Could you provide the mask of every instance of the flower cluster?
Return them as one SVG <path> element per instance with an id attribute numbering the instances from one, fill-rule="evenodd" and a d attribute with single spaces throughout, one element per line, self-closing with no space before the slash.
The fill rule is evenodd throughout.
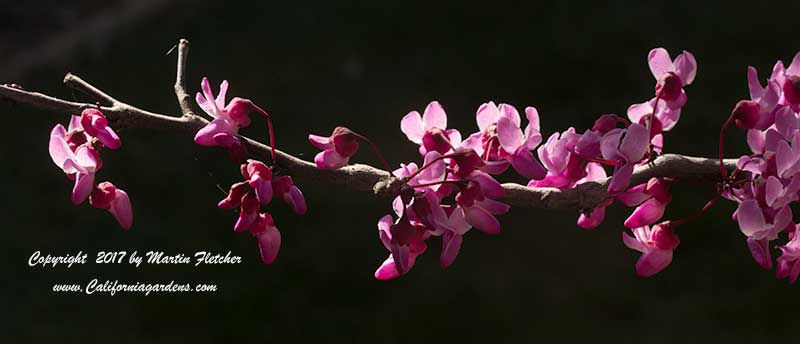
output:
<path id="1" fill-rule="evenodd" d="M 722 170 L 725 181 L 722 196 L 739 203 L 733 217 L 746 237 L 748 246 L 756 262 L 765 269 L 772 269 L 773 263 L 771 243 L 786 234 L 788 241 L 778 248 L 783 252 L 778 259 L 776 275 L 780 278 L 789 277 L 791 282 L 795 282 L 800 274 L 800 231 L 792 219 L 791 203 L 800 200 L 800 102 L 800 51 L 787 69 L 780 60 L 776 63 L 766 84 L 762 86 L 755 68 L 748 67 L 748 79 L 750 99 L 737 102 L 723 130 L 732 122 L 747 131 L 747 142 L 753 154 L 739 158 L 736 170 L 729 176 Z"/>
<path id="2" fill-rule="evenodd" d="M 108 123 L 107 119 L 99 109 L 89 108 L 83 110 L 80 116 L 72 115 L 67 129 L 58 123 L 51 131 L 49 143 L 49 153 L 54 163 L 61 168 L 70 180 L 74 180 L 74 185 L 71 197 L 72 204 L 79 205 L 88 198 L 91 206 L 96 208 L 109 210 L 123 229 L 128 230 L 132 226 L 133 216 L 130 199 L 126 192 L 117 188 L 110 182 L 95 183 L 95 174 L 102 166 L 100 155 L 102 148 L 117 149 L 121 147 L 121 140 Z"/>
<path id="3" fill-rule="evenodd" d="M 276 259 L 281 243 L 281 236 L 270 213 L 261 211 L 261 206 L 270 204 L 273 198 L 280 198 L 291 207 L 296 214 L 305 214 L 307 210 L 304 195 L 288 175 L 277 175 L 271 167 L 260 161 L 251 159 L 240 165 L 240 169 L 244 181 L 233 184 L 226 198 L 218 202 L 218 207 L 227 210 L 239 209 L 239 217 L 233 228 L 235 232 L 249 231 L 257 240 L 263 263 L 270 264 Z M 235 98 L 225 106 L 225 98 L 229 83 L 224 80 L 220 86 L 220 92 L 215 98 L 207 79 L 203 78 L 201 85 L 203 92 L 197 94 L 197 103 L 205 112 L 215 118 L 195 135 L 195 143 L 204 146 L 222 146 L 228 149 L 230 157 L 237 162 L 243 161 L 247 156 L 247 152 L 238 136 L 238 129 L 250 125 L 249 112 L 254 111 L 265 116 L 268 122 L 272 162 L 276 163 L 276 157 L 274 132 L 271 120 L 268 113 L 247 99 Z"/>
<path id="4" fill-rule="evenodd" d="M 465 233 L 473 227 L 490 234 L 500 233 L 500 224 L 494 215 L 505 214 L 510 208 L 499 200 L 505 191 L 493 176 L 504 172 L 510 167 L 520 175 L 530 180 L 528 187 L 572 188 L 586 182 L 605 181 L 608 177 L 605 166 L 612 170 L 608 185 L 609 199 L 579 218 L 578 223 L 583 228 L 594 228 L 603 221 L 605 210 L 615 199 L 635 209 L 624 225 L 632 229 L 635 237 L 625 236 L 624 241 L 628 246 L 644 253 L 637 266 L 638 274 L 645 276 L 652 275 L 667 266 L 679 241 L 673 230 L 677 223 L 666 222 L 649 228 L 661 218 L 672 196 L 668 193 L 669 180 L 656 179 L 628 188 L 635 166 L 645 164 L 662 151 L 664 132 L 674 128 L 687 97 L 683 87 L 692 83 L 696 72 L 696 63 L 691 53 L 684 52 L 672 60 L 663 48 L 651 50 L 648 58 L 650 68 L 656 80 L 655 95 L 651 100 L 630 106 L 627 119 L 611 114 L 601 116 L 592 128 L 580 134 L 573 128 L 551 135 L 543 145 L 538 110 L 534 107 L 526 107 L 524 113 L 527 122 L 524 127 L 521 115 L 513 105 L 490 102 L 481 105 L 476 112 L 477 131 L 463 139 L 459 130 L 447 128 L 447 114 L 438 102 L 431 102 L 421 114 L 413 110 L 401 120 L 400 128 L 410 141 L 418 145 L 425 162 L 419 168 L 415 163 L 404 164 L 392 174 L 404 183 L 393 200 L 394 216 L 386 215 L 378 221 L 380 239 L 391 253 L 375 274 L 378 279 L 390 279 L 406 273 L 426 247 L 426 240 L 434 235 L 442 237 L 441 266 L 446 267 L 452 263 L 459 251 Z M 362 136 L 339 126 L 330 137 L 308 136 L 311 143 L 323 150 L 314 159 L 318 167 L 332 169 L 345 166 L 358 149 L 358 141 L 369 142 Z"/>

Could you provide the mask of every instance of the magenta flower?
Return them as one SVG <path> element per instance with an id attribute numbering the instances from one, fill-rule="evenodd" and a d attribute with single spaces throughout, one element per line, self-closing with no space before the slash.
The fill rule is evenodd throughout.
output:
<path id="1" fill-rule="evenodd" d="M 121 141 L 117 134 L 108 125 L 107 119 L 101 111 L 93 108 L 88 108 L 83 110 L 80 119 L 81 126 L 89 136 L 96 137 L 106 147 L 113 149 L 117 149 L 121 147 Z"/>
<path id="2" fill-rule="evenodd" d="M 272 216 L 268 213 L 263 213 L 258 215 L 253 225 L 250 229 L 251 234 L 257 239 L 261 257 L 264 264 L 270 264 L 274 262 L 277 257 L 281 243 L 281 235 L 274 223 Z"/>
<path id="3" fill-rule="evenodd" d="M 622 237 L 623 243 L 628 247 L 632 249 L 643 253 L 636 264 L 636 269 L 637 275 L 644 277 L 649 277 L 659 272 L 668 266 L 671 263 L 674 249 L 679 245 L 680 241 L 677 235 L 673 233 L 668 222 L 663 222 L 652 227 L 646 226 L 632 229 L 633 237 L 623 231 Z"/>
<path id="4" fill-rule="evenodd" d="M 401 130 L 407 136 L 410 141 L 420 145 L 419 150 L 420 154 L 424 156 L 428 151 L 436 151 L 444 155 L 454 147 L 458 146 L 461 142 L 461 135 L 456 129 L 446 129 L 447 125 L 447 117 L 445 111 L 437 101 L 432 101 L 425 109 L 422 116 L 416 111 L 409 112 L 401 121 Z"/>
<path id="5" fill-rule="evenodd" d="M 460 190 L 455 197 L 457 204 L 463 208 L 467 222 L 476 228 L 488 234 L 498 234 L 500 231 L 500 224 L 494 215 L 506 214 L 511 207 L 494 199 L 502 197 L 503 193 L 503 189 L 501 185 L 488 174 L 478 171 L 474 171 L 464 184 L 459 185 Z"/>
<path id="6" fill-rule="evenodd" d="M 124 191 L 115 187 L 112 183 L 107 181 L 101 183 L 96 186 L 89 197 L 89 202 L 91 206 L 95 208 L 108 210 L 114 217 L 123 229 L 128 230 L 132 227 L 133 216 L 131 203 L 128 194 Z"/>
<path id="7" fill-rule="evenodd" d="M 513 116 L 501 116 L 497 121 L 497 136 L 501 149 L 499 155 L 509 161 L 514 169 L 521 175 L 530 179 L 543 179 L 547 172 L 544 168 L 534 157 L 531 151 L 537 147 L 542 141 L 542 137 L 540 131 L 538 111 L 533 107 L 527 107 L 525 111 L 528 122 L 524 132 L 520 128 L 520 121 L 515 122 Z"/>
<path id="8" fill-rule="evenodd" d="M 795 229 L 790 235 L 790 240 L 784 245 L 780 247 L 782 254 L 777 260 L 778 264 L 776 272 L 777 278 L 789 277 L 790 283 L 795 283 L 800 275 L 800 230 Z"/>
<path id="9" fill-rule="evenodd" d="M 794 111 L 800 111 L 800 51 L 794 57 L 790 65 L 786 70 L 782 85 L 783 94 L 785 103 L 791 106 Z"/>
<path id="10" fill-rule="evenodd" d="M 440 256 L 440 264 L 442 268 L 447 268 L 454 262 L 460 250 L 463 239 L 463 235 L 473 227 L 467 222 L 465 213 L 463 208 L 457 206 L 455 207 L 450 207 L 451 212 L 447 219 L 445 226 L 445 230 L 442 235 L 442 248 Z"/>
<path id="11" fill-rule="evenodd" d="M 771 126 L 775 121 L 775 110 L 780 99 L 780 88 L 779 83 L 775 80 L 769 80 L 766 87 L 761 86 L 756 68 L 748 67 L 748 83 L 751 100 L 743 100 L 738 102 L 732 112 L 737 126 L 746 129 L 753 129 L 764 130 Z"/>
<path id="12" fill-rule="evenodd" d="M 273 197 L 272 176 L 272 172 L 270 168 L 260 161 L 254 160 L 248 160 L 247 164 L 242 164 L 242 173 L 244 178 L 248 180 L 248 183 L 253 189 L 257 198 L 261 204 L 269 204 Z"/>
<path id="13" fill-rule="evenodd" d="M 294 184 L 292 178 L 289 176 L 280 176 L 272 180 L 272 186 L 275 196 L 280 198 L 290 206 L 296 214 L 305 214 L 307 210 L 306 202 L 303 194 L 299 188 Z"/>
<path id="14" fill-rule="evenodd" d="M 211 89 L 208 79 L 204 77 L 201 83 L 202 93 L 198 92 L 196 96 L 197 104 L 208 114 L 215 118 L 196 133 L 194 140 L 197 144 L 204 146 L 221 146 L 227 148 L 235 161 L 241 161 L 247 156 L 244 146 L 238 136 L 238 130 L 250 124 L 249 112 L 255 110 L 265 113 L 249 100 L 240 98 L 234 98 L 226 106 L 225 99 L 228 88 L 228 80 L 221 82 L 219 94 L 215 97 Z"/>
<path id="15" fill-rule="evenodd" d="M 91 137 L 88 137 L 80 126 L 80 117 L 76 116 L 72 116 L 69 133 L 61 124 L 56 125 L 51 132 L 49 146 L 50 155 L 54 163 L 66 173 L 70 179 L 75 180 L 71 201 L 76 205 L 81 203 L 89 196 L 94 186 L 94 175 L 101 165 L 99 154 L 91 145 Z"/>
<path id="16" fill-rule="evenodd" d="M 408 272 L 414 264 L 417 256 L 423 253 L 427 247 L 423 237 L 424 231 L 417 228 L 409 222 L 407 218 L 402 217 L 393 223 L 391 215 L 387 215 L 378 220 L 378 227 L 380 240 L 391 253 L 388 257 L 375 272 L 375 278 L 381 280 L 387 280 L 396 278 Z"/>
<path id="17" fill-rule="evenodd" d="M 613 175 L 608 188 L 609 194 L 614 195 L 623 191 L 627 188 L 631 176 L 635 165 L 641 161 L 648 149 L 650 141 L 648 131 L 644 126 L 633 123 L 626 129 L 615 129 L 605 134 L 602 139 L 601 144 L 602 155 L 604 159 L 615 162 Z M 620 139 L 624 133 L 624 138 Z"/>
<path id="18" fill-rule="evenodd" d="M 672 198 L 668 191 L 668 183 L 656 178 L 651 178 L 649 182 L 645 184 L 641 190 L 643 201 L 636 203 L 624 203 L 629 206 L 636 206 L 635 211 L 624 221 L 624 226 L 630 228 L 635 228 L 642 227 L 654 224 L 663 216 L 666 206 L 671 202 Z M 622 199 L 630 200 L 629 196 Z"/>
<path id="19" fill-rule="evenodd" d="M 359 146 L 357 134 L 345 127 L 336 127 L 328 138 L 311 134 L 308 137 L 311 144 L 318 148 L 324 150 L 315 156 L 315 162 L 318 167 L 324 169 L 338 169 L 348 164 L 349 160 L 356 152 Z"/>
<path id="20" fill-rule="evenodd" d="M 696 75 L 697 65 L 695 58 L 690 52 L 686 51 L 676 57 L 674 61 L 672 61 L 667 51 L 662 48 L 654 48 L 648 55 L 648 63 L 653 76 L 657 79 L 656 93 L 662 99 L 668 102 L 672 102 L 685 103 L 685 95 L 683 87 L 692 83 Z"/>
<path id="21" fill-rule="evenodd" d="M 751 199 L 746 199 L 740 203 L 734 215 L 743 234 L 747 235 L 747 243 L 753 257 L 759 265 L 766 269 L 771 269 L 772 265 L 772 258 L 769 246 L 770 241 L 777 239 L 779 233 L 792 224 L 792 214 L 790 206 L 786 206 L 777 211 L 771 208 L 764 209 L 759 206 L 758 201 Z"/>

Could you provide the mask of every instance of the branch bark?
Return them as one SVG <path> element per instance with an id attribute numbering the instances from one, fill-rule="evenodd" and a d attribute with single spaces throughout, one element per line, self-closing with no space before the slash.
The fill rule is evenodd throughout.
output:
<path id="1" fill-rule="evenodd" d="M 185 79 L 189 42 L 182 38 L 178 44 L 176 79 L 174 90 L 181 112 L 178 117 L 146 111 L 118 100 L 78 77 L 68 73 L 63 80 L 66 85 L 108 103 L 99 107 L 114 125 L 132 128 L 166 129 L 192 134 L 207 124 L 208 120 L 198 116 L 192 109 L 191 97 L 187 91 Z M 353 164 L 337 170 L 318 169 L 315 164 L 276 149 L 276 163 L 293 177 L 303 181 L 321 184 L 336 184 L 355 191 L 370 192 L 378 196 L 389 197 L 401 185 L 399 181 L 391 177 L 389 172 L 365 164 Z M 541 188 L 531 188 L 513 183 L 502 184 L 505 190 L 503 201 L 515 207 L 528 208 L 567 209 L 582 211 L 592 209 L 607 198 L 607 181 L 585 183 L 571 189 Z M 715 158 L 704 158 L 670 154 L 660 156 L 648 165 L 637 167 L 631 179 L 631 185 L 637 185 L 654 177 L 691 178 L 713 177 L 719 175 L 719 161 Z M 0 97 L 37 109 L 72 114 L 76 114 L 88 107 L 97 107 L 95 104 L 72 102 L 35 92 L 27 91 L 12 85 L 0 85 Z M 270 147 L 258 141 L 242 137 L 247 144 L 250 152 L 261 157 L 269 156 Z M 735 169 L 736 159 L 725 159 L 724 164 L 729 171 Z"/>

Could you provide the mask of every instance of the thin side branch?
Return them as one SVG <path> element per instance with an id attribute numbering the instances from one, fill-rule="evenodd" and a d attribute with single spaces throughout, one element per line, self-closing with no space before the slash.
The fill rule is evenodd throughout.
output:
<path id="1" fill-rule="evenodd" d="M 119 101 L 75 75 L 67 74 L 63 80 L 66 85 L 108 103 L 100 108 L 114 125 L 135 128 L 168 129 L 192 134 L 207 124 L 207 120 L 196 115 L 192 110 L 191 98 L 186 90 L 185 75 L 189 41 L 181 39 L 178 45 L 178 61 L 174 91 L 181 109 L 181 115 L 173 116 L 149 112 Z M 297 179 L 320 184 L 336 184 L 355 191 L 370 192 L 381 197 L 391 197 L 401 184 L 386 171 L 365 164 L 354 164 L 335 170 L 318 169 L 315 164 L 276 149 L 278 166 Z M 601 182 L 586 183 L 572 189 L 532 188 L 512 183 L 503 184 L 505 195 L 503 201 L 515 207 L 530 208 L 569 209 L 583 211 L 593 208 L 608 198 L 606 191 L 608 180 Z M 720 171 L 717 158 L 700 158 L 666 153 L 649 164 L 636 169 L 631 179 L 631 185 L 643 183 L 653 177 L 669 177 L 681 179 L 718 176 Z M 73 102 L 7 85 L 0 85 L 0 98 L 27 105 L 37 109 L 67 114 L 76 114 L 88 107 L 97 107 L 93 104 Z M 270 147 L 258 141 L 243 137 L 253 155 L 264 157 L 269 155 Z M 725 168 L 732 171 L 735 167 L 736 159 L 724 159 Z"/>
<path id="2" fill-rule="evenodd" d="M 189 41 L 185 39 L 180 39 L 177 48 L 177 57 L 176 80 L 174 86 L 174 91 L 176 95 L 178 103 L 182 112 L 183 116 L 196 116 L 191 105 L 191 97 L 186 90 L 186 67 L 189 48 Z"/>

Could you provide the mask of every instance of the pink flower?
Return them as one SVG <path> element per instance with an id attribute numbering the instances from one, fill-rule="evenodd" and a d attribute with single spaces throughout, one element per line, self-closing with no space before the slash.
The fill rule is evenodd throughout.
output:
<path id="1" fill-rule="evenodd" d="M 268 213 L 263 213 L 258 215 L 253 225 L 250 229 L 251 234 L 256 238 L 259 248 L 263 263 L 270 264 L 274 262 L 278 254 L 281 243 L 281 235 L 274 223 L 272 216 Z"/>
<path id="2" fill-rule="evenodd" d="M 51 132 L 49 146 L 50 155 L 54 163 L 66 173 L 70 178 L 75 180 L 71 201 L 76 205 L 81 203 L 89 196 L 94 186 L 94 175 L 101 165 L 99 154 L 91 145 L 91 139 L 86 137 L 80 128 L 78 128 L 80 121 L 78 116 L 73 116 L 70 126 L 70 132 L 67 132 L 61 124 L 56 125 Z"/>
<path id="3" fill-rule="evenodd" d="M 458 185 L 460 190 L 455 197 L 457 204 L 463 208 L 467 222 L 476 228 L 488 234 L 498 234 L 500 231 L 500 224 L 494 215 L 505 214 L 511 207 L 492 198 L 501 198 L 503 194 L 503 189 L 501 185 L 489 175 L 479 171 L 475 171 L 466 181 L 466 183 Z"/>
<path id="4" fill-rule="evenodd" d="M 790 240 L 784 245 L 780 247 L 782 254 L 777 260 L 778 264 L 776 274 L 777 278 L 789 277 L 791 283 L 795 283 L 800 275 L 800 230 L 796 229 L 790 235 Z"/>
<path id="5" fill-rule="evenodd" d="M 649 277 L 659 272 L 668 266 L 672 262 L 673 252 L 680 242 L 678 236 L 674 234 L 668 222 L 663 222 L 652 227 L 646 226 L 632 229 L 633 237 L 623 231 L 622 238 L 625 245 L 632 249 L 643 253 L 636 264 L 636 269 L 637 275 L 644 277 Z"/>
<path id="6" fill-rule="evenodd" d="M 785 76 L 783 79 L 782 87 L 785 103 L 791 106 L 794 111 L 800 111 L 800 51 L 794 57 L 790 65 L 785 72 Z"/>
<path id="7" fill-rule="evenodd" d="M 522 176 L 531 179 L 543 179 L 547 172 L 541 164 L 535 160 L 531 151 L 537 147 L 542 141 L 542 137 L 540 131 L 538 111 L 533 107 L 527 107 L 525 111 L 528 122 L 524 132 L 520 128 L 520 121 L 514 121 L 514 116 L 501 116 L 497 121 L 497 137 L 502 149 L 499 151 L 499 155 L 509 161 L 514 169 Z"/>
<path id="8" fill-rule="evenodd" d="M 103 145 L 111 149 L 117 149 L 121 147 L 121 140 L 113 130 L 108 125 L 107 119 L 102 112 L 97 109 L 92 108 L 88 108 L 83 110 L 80 118 L 80 122 L 82 127 L 88 135 L 98 138 Z"/>
<path id="9" fill-rule="evenodd" d="M 273 195 L 272 176 L 273 178 L 272 170 L 262 162 L 250 159 L 247 163 L 241 166 L 243 177 L 248 180 L 248 184 L 252 187 L 259 202 L 264 205 L 269 204 L 272 199 Z"/>
<path id="10" fill-rule="evenodd" d="M 401 121 L 401 130 L 407 136 L 410 141 L 420 145 L 419 150 L 420 154 L 424 156 L 428 151 L 436 151 L 444 155 L 454 147 L 458 146 L 461 142 L 461 135 L 456 129 L 446 129 L 447 125 L 447 117 L 445 111 L 438 102 L 432 101 L 426 108 L 422 116 L 417 111 L 413 111 L 407 114 Z"/>
<path id="11" fill-rule="evenodd" d="M 742 100 L 738 102 L 732 112 L 737 126 L 746 129 L 757 129 L 762 130 L 771 126 L 775 121 L 775 110 L 780 99 L 780 88 L 779 83 L 775 80 L 769 80 L 766 87 L 762 87 L 758 79 L 758 74 L 756 69 L 752 67 L 748 67 L 748 83 L 751 100 Z"/>
<path id="12" fill-rule="evenodd" d="M 275 196 L 280 198 L 290 206 L 296 214 L 305 214 L 307 210 L 306 202 L 304 196 L 301 191 L 293 182 L 291 176 L 280 176 L 272 180 L 272 186 Z"/>
<path id="13" fill-rule="evenodd" d="M 133 216 L 131 204 L 128 194 L 124 191 L 115 187 L 112 183 L 107 181 L 98 184 L 92 192 L 89 198 L 89 202 L 92 207 L 107 210 L 111 213 L 123 229 L 128 230 L 132 227 Z"/>
<path id="14" fill-rule="evenodd" d="M 656 93 L 660 94 L 660 98 L 670 102 L 677 101 L 684 104 L 686 100 L 680 99 L 686 97 L 682 87 L 692 83 L 696 75 L 697 65 L 695 58 L 690 52 L 686 51 L 676 57 L 674 61 L 670 59 L 668 52 L 662 48 L 654 48 L 648 55 L 648 63 L 653 76 L 657 79 Z"/>
<path id="15" fill-rule="evenodd" d="M 245 148 L 238 136 L 238 130 L 250 124 L 249 111 L 254 110 L 262 111 L 249 100 L 240 98 L 234 98 L 225 106 L 225 99 L 228 87 L 227 79 L 220 84 L 220 91 L 215 99 L 208 80 L 205 76 L 201 83 L 202 93 L 198 92 L 196 96 L 197 104 L 208 114 L 215 118 L 211 122 L 197 132 L 194 139 L 197 144 L 204 146 L 221 146 L 227 148 L 235 161 L 242 161 L 246 156 Z"/>
<path id="16" fill-rule="evenodd" d="M 644 126 L 633 123 L 626 129 L 615 129 L 605 134 L 602 139 L 601 144 L 602 155 L 604 159 L 615 162 L 614 172 L 608 188 L 609 194 L 614 195 L 626 189 L 633 172 L 634 166 L 641 161 L 648 149 L 650 141 L 648 131 Z M 624 133 L 624 138 L 620 139 Z"/>
<path id="17" fill-rule="evenodd" d="M 417 229 L 405 217 L 401 217 L 397 222 L 393 223 L 391 215 L 387 215 L 378 220 L 378 226 L 379 236 L 386 249 L 392 253 L 389 256 L 375 272 L 375 278 L 381 280 L 387 280 L 396 278 L 404 274 L 413 267 L 417 256 L 423 253 L 427 249 L 423 236 L 424 230 Z"/>
<path id="18" fill-rule="evenodd" d="M 463 235 L 473 227 L 466 221 L 466 215 L 463 208 L 457 206 L 455 207 L 451 207 L 451 212 L 447 219 L 442 237 L 442 248 L 440 258 L 440 264 L 442 268 L 447 268 L 453 263 L 460 250 L 463 239 Z"/>
<path id="19" fill-rule="evenodd" d="M 753 257 L 759 265 L 766 269 L 771 269 L 772 265 L 772 258 L 769 246 L 770 241 L 777 239 L 779 233 L 792 224 L 792 214 L 790 206 L 786 206 L 777 211 L 771 208 L 764 209 L 759 206 L 758 201 L 751 199 L 746 199 L 740 203 L 734 215 L 734 217 L 738 223 L 741 230 L 747 237 L 747 243 Z"/>
<path id="20" fill-rule="evenodd" d="M 672 198 L 668 191 L 668 184 L 657 178 L 651 178 L 649 182 L 645 184 L 641 190 L 644 200 L 637 204 L 625 203 L 629 206 L 637 206 L 633 212 L 624 223 L 625 227 L 632 228 L 642 227 L 653 224 L 663 216 L 666 206 L 671 202 Z M 629 200 L 631 198 L 625 197 L 623 199 Z"/>
<path id="21" fill-rule="evenodd" d="M 345 127 L 336 127 L 328 138 L 311 134 L 308 138 L 311 144 L 318 148 L 324 150 L 315 156 L 315 162 L 318 167 L 324 169 L 338 169 L 348 164 L 349 160 L 356 152 L 359 146 L 357 134 Z"/>

